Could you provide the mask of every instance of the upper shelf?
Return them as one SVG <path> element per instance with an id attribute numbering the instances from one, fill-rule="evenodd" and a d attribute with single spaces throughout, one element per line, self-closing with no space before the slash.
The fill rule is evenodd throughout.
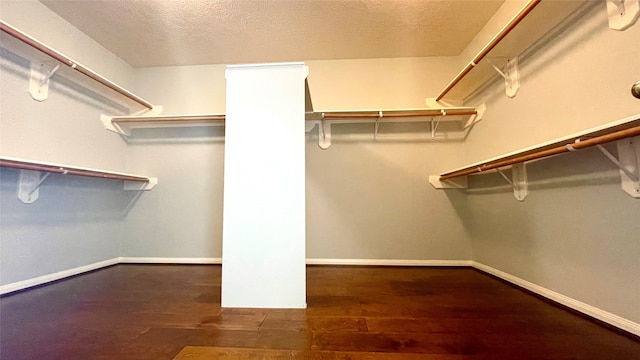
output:
<path id="1" fill-rule="evenodd" d="M 27 58 L 36 60 L 42 63 L 50 63 L 52 59 L 65 66 L 52 71 L 51 75 L 57 71 L 64 72 L 65 76 L 71 78 L 75 81 L 106 97 L 113 97 L 114 95 L 126 101 L 127 107 L 133 106 L 139 108 L 153 109 L 155 107 L 151 103 L 136 95 L 111 81 L 52 48 L 1 20 L 0 21 L 0 31 L 11 36 L 0 36 L 3 48 L 9 47 L 18 54 Z M 101 86 L 94 86 L 97 84 Z"/>
<path id="2" fill-rule="evenodd" d="M 583 5 L 590 1 L 580 0 L 552 1 L 531 0 L 525 5 L 457 75 L 439 94 L 434 100 L 439 101 L 443 99 L 464 100 L 468 97 L 483 84 L 498 74 L 489 62 L 481 60 L 489 58 L 499 67 L 504 65 L 508 59 L 512 59 L 520 55 Z"/>
<path id="3" fill-rule="evenodd" d="M 362 122 L 357 120 L 359 119 L 365 122 L 369 122 L 377 120 L 383 122 L 402 122 L 425 121 L 425 118 L 442 117 L 442 120 L 460 121 L 460 118 L 453 117 L 478 115 L 478 109 L 470 107 L 452 107 L 450 108 L 432 108 L 410 109 L 394 109 L 372 110 L 343 110 L 317 111 L 313 113 L 307 114 L 306 119 L 308 121 L 328 120 L 344 122 Z"/>
<path id="4" fill-rule="evenodd" d="M 181 127 L 215 126 L 224 125 L 226 114 L 191 114 L 187 115 L 169 115 L 147 116 L 113 116 L 101 115 L 101 120 L 106 129 L 126 136 L 131 136 L 132 129 L 141 128 Z"/>
<path id="5" fill-rule="evenodd" d="M 466 136 L 472 125 L 481 120 L 486 108 L 483 104 L 476 108 L 468 107 L 455 107 L 432 109 L 393 109 L 371 110 L 338 110 L 309 112 L 305 113 L 305 119 L 308 123 L 306 131 L 310 131 L 318 122 L 321 128 L 320 137 L 320 147 L 327 148 L 330 144 L 331 124 L 362 123 L 375 123 L 374 138 L 378 138 L 379 123 L 395 123 L 431 122 L 431 140 L 435 139 L 440 121 L 459 123 L 458 129 L 462 137 Z M 133 129 L 171 127 L 223 126 L 227 117 L 223 114 L 189 114 L 187 115 L 134 116 L 113 116 L 102 115 L 101 120 L 106 129 L 130 137 Z"/>

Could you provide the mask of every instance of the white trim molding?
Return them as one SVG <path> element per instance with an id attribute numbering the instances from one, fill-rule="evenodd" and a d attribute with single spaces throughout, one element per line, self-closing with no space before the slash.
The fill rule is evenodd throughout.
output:
<path id="1" fill-rule="evenodd" d="M 119 263 L 149 264 L 222 264 L 222 258 L 189 258 L 167 257 L 163 258 L 159 257 L 119 257 Z"/>
<path id="2" fill-rule="evenodd" d="M 319 258 L 306 258 L 306 265 L 339 265 L 362 266 L 422 266 L 426 267 L 430 266 L 437 267 L 468 267 L 472 266 L 472 260 L 424 260 L 390 259 L 341 259 Z"/>
<path id="3" fill-rule="evenodd" d="M 53 273 L 29 279 L 0 286 L 0 295 L 21 290 L 40 285 L 50 282 L 59 280 L 76 275 L 102 268 L 114 265 L 120 263 L 120 258 L 114 258 L 90 264 L 74 268 Z"/>
<path id="4" fill-rule="evenodd" d="M 476 269 L 492 275 L 551 300 L 562 305 L 609 324 L 638 336 L 640 336 L 640 324 L 582 302 L 567 296 L 517 277 L 478 262 L 473 261 L 472 266 Z"/>

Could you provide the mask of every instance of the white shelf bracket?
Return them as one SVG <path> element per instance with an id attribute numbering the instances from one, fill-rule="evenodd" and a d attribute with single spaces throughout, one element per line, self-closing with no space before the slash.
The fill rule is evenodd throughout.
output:
<path id="1" fill-rule="evenodd" d="M 38 199 L 39 195 L 39 188 L 44 181 L 52 174 L 50 173 L 43 173 L 39 171 L 25 170 L 20 170 L 18 182 L 17 195 L 20 201 L 26 204 L 29 204 L 34 202 Z"/>
<path id="2" fill-rule="evenodd" d="M 512 167 L 512 177 L 514 189 L 514 194 L 515 198 L 519 201 L 524 201 L 528 194 L 528 181 L 527 176 L 526 163 L 521 163 L 519 164 L 514 164 Z"/>
<path id="3" fill-rule="evenodd" d="M 322 118 L 320 123 L 319 132 L 319 147 L 324 150 L 328 149 L 331 144 L 331 122 L 327 122 L 325 119 L 325 113 L 322 113 Z"/>
<path id="4" fill-rule="evenodd" d="M 382 119 L 383 115 L 383 111 L 379 111 L 379 115 L 377 119 L 376 117 L 374 128 L 374 140 L 377 140 L 378 138 L 379 126 L 380 122 L 378 122 Z"/>
<path id="5" fill-rule="evenodd" d="M 502 177 L 512 186 L 515 198 L 519 201 L 524 201 L 528 193 L 528 184 L 526 167 L 525 163 L 518 164 L 512 165 L 512 177 L 511 179 L 506 175 L 498 168 L 496 168 L 497 173 Z"/>
<path id="6" fill-rule="evenodd" d="M 126 179 L 124 182 L 123 189 L 126 191 L 148 191 L 153 189 L 158 183 L 158 179 L 154 177 L 153 178 L 149 178 L 149 182 L 127 181 Z"/>
<path id="7" fill-rule="evenodd" d="M 517 57 L 511 58 L 513 59 L 508 59 L 506 64 L 502 70 L 487 58 L 486 60 L 494 69 L 505 81 L 505 92 L 508 97 L 512 98 L 516 95 L 519 88 L 519 80 L 518 61 Z"/>
<path id="8" fill-rule="evenodd" d="M 468 187 L 468 183 L 467 176 L 456 177 L 456 178 L 445 180 L 440 180 L 440 175 L 430 175 L 429 178 L 429 182 L 434 188 L 439 189 L 465 189 Z"/>
<path id="9" fill-rule="evenodd" d="M 131 129 L 122 127 L 112 121 L 112 116 L 101 114 L 100 119 L 105 129 L 112 132 L 116 133 L 125 137 L 131 137 Z M 144 109 L 140 111 L 133 114 L 132 116 L 157 116 L 161 114 L 163 109 L 162 105 L 153 105 L 151 109 Z"/>
<path id="10" fill-rule="evenodd" d="M 640 198 L 640 137 L 636 137 L 617 141 L 618 158 L 617 158 L 601 145 L 597 145 L 598 149 L 611 161 L 619 168 L 621 179 L 621 187 L 624 192 L 635 198 Z"/>
<path id="11" fill-rule="evenodd" d="M 111 116 L 103 114 L 101 114 L 100 119 L 105 129 L 121 135 L 127 137 L 131 135 L 130 131 L 128 131 L 121 127 L 116 123 L 113 122 Z"/>
<path id="12" fill-rule="evenodd" d="M 487 104 L 483 103 L 477 107 L 476 108 L 476 114 L 469 117 L 468 121 L 464 124 L 463 130 L 470 128 L 477 123 L 483 119 L 486 111 L 486 105 Z"/>
<path id="13" fill-rule="evenodd" d="M 437 117 L 437 121 L 432 117 L 430 122 L 431 136 L 431 140 L 435 140 L 437 129 L 439 125 L 440 121 L 440 119 L 441 118 Z M 446 116 L 446 112 L 443 110 L 442 109 L 443 116 Z"/>
<path id="14" fill-rule="evenodd" d="M 631 27 L 640 17 L 640 0 L 607 0 L 607 9 L 608 21 L 610 29 L 621 31 Z"/>
<path id="15" fill-rule="evenodd" d="M 51 77 L 56 73 L 61 64 L 57 64 L 49 69 L 47 65 L 43 63 L 31 62 L 30 69 L 30 76 L 29 93 L 34 100 L 41 101 L 47 100 L 50 81 Z"/>
<path id="16" fill-rule="evenodd" d="M 311 132 L 315 126 L 316 126 L 318 122 L 314 121 L 306 121 L 305 128 L 305 132 Z"/>

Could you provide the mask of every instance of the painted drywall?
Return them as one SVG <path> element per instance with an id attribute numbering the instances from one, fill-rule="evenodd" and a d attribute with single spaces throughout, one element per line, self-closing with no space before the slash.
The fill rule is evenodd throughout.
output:
<path id="1" fill-rule="evenodd" d="M 301 63 L 234 66 L 227 69 L 227 89 L 225 143 L 222 284 L 221 302 L 223 307 L 294 308 L 306 308 L 305 197 L 305 81 L 308 68 Z"/>
<path id="2" fill-rule="evenodd" d="M 133 70 L 131 66 L 115 55 L 107 50 L 92 39 L 36 0 L 21 0 L 17 1 L 0 1 L 0 19 L 44 43 L 53 47 L 58 51 L 74 60 L 108 78 L 119 85 L 127 88 L 131 85 Z"/>
<path id="3" fill-rule="evenodd" d="M 528 4 L 529 0 L 510 0 L 504 2 L 500 8 L 496 12 L 468 45 L 460 55 L 459 58 L 462 62 L 460 63 L 461 68 L 465 66 L 476 57 L 479 52 L 494 38 L 515 15 Z"/>
<path id="4" fill-rule="evenodd" d="M 445 193 L 434 190 L 428 185 L 427 177 L 437 169 L 461 161 L 464 149 L 459 142 L 431 142 L 428 138 L 428 123 L 406 129 L 387 124 L 381 125 L 381 136 L 395 129 L 396 140 L 373 140 L 373 124 L 334 127 L 334 143 L 327 151 L 318 148 L 318 127 L 307 134 L 306 154 L 307 200 L 307 258 L 470 260 L 470 246 L 467 235 L 455 210 L 464 199 L 456 196 L 452 205 Z M 157 175 L 163 182 L 139 201 L 126 218 L 122 257 L 152 257 L 221 258 L 224 134 L 224 128 L 178 129 L 136 130 L 129 140 L 127 163 L 130 168 Z M 314 109 L 367 109 L 424 107 L 425 96 L 436 94 L 457 71 L 455 58 L 310 61 L 308 81 Z M 191 113 L 224 112 L 224 65 L 138 69 L 135 76 L 136 92 L 164 106 L 164 113 Z"/>
<path id="5" fill-rule="evenodd" d="M 458 210 L 464 212 L 464 196 L 460 193 L 453 193 L 449 199 L 447 193 L 433 189 L 427 182 L 427 176 L 448 162 L 456 162 L 463 156 L 461 144 L 397 142 L 378 142 L 362 140 L 355 142 L 334 142 L 328 150 L 321 150 L 317 145 L 317 135 L 313 134 L 309 136 L 307 148 L 307 254 L 311 258 L 348 259 L 409 259 L 432 260 L 470 260 L 470 245 L 467 232 L 460 220 Z"/>
<path id="6" fill-rule="evenodd" d="M 467 199 L 468 211 L 464 218 L 472 238 L 474 260 L 635 322 L 640 322 L 640 241 L 640 202 L 620 191 L 618 171 L 596 148 L 537 162 L 529 165 L 530 194 L 524 202 L 515 201 L 509 188 L 499 176 L 492 174 L 472 177 Z M 485 119 L 475 127 L 467 140 L 465 162 L 470 163 L 636 114 L 640 112 L 640 101 L 631 96 L 630 86 L 640 78 L 638 63 L 640 56 L 640 23 L 622 33 L 608 29 L 604 2 L 597 2 L 586 8 L 579 18 L 566 25 L 563 32 L 556 34 L 552 41 L 522 59 L 520 70 L 521 87 L 516 97 L 511 100 L 504 95 L 502 84 L 497 83 L 470 102 L 486 102 L 488 109 Z"/>
<path id="7" fill-rule="evenodd" d="M 18 170 L 2 168 L 0 174 L 0 286 L 118 257 L 122 222 L 136 194 L 122 191 L 123 182 L 52 175 L 41 185 L 39 199 L 31 204 L 22 204 L 16 197 Z M 28 94 L 29 59 L 20 55 L 20 49 L 2 47 L 0 55 L 0 155 L 118 171 L 125 170 L 126 143 L 117 135 L 105 131 L 99 119 L 100 113 L 121 114 L 127 109 L 68 79 L 55 75 L 51 80 L 48 99 L 42 102 L 35 101 Z M 90 66 L 94 63 L 122 81 L 130 79 L 132 69 L 80 32 L 69 25 L 36 1 L 3 2 L 0 5 L 2 19 L 19 28 L 33 33 L 54 48 L 58 48 Z"/>

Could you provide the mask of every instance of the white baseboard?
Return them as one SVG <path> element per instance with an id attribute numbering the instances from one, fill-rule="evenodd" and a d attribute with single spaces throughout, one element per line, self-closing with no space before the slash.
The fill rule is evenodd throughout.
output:
<path id="1" fill-rule="evenodd" d="M 120 263 L 126 263 L 149 264 L 222 264 L 222 258 L 178 258 L 142 257 L 119 257 Z"/>
<path id="2" fill-rule="evenodd" d="M 98 262 L 70 269 L 29 279 L 8 284 L 0 286 L 0 295 L 29 288 L 47 283 L 94 270 L 105 267 L 118 264 L 120 262 L 118 257 L 107 260 Z"/>
<path id="3" fill-rule="evenodd" d="M 460 267 L 458 266 L 467 267 L 472 266 L 472 260 L 415 260 L 393 259 L 344 259 L 310 258 L 306 258 L 306 265 L 341 265 L 364 266 L 421 266 L 428 267 L 426 266 L 441 267 Z"/>
<path id="4" fill-rule="evenodd" d="M 473 261 L 472 266 L 477 269 L 497 277 L 563 305 L 621 329 L 636 335 L 640 337 L 640 324 L 582 302 L 525 280 L 496 269 L 478 262 Z"/>

